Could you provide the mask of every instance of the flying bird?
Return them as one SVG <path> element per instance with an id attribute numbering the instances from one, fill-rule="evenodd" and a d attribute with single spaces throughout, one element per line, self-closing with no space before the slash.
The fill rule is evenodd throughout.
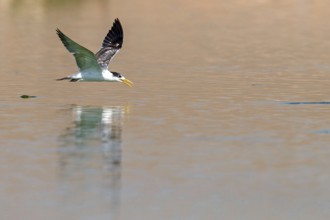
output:
<path id="1" fill-rule="evenodd" d="M 109 64 L 113 57 L 118 53 L 122 46 L 123 42 L 123 30 L 120 22 L 118 18 L 114 20 L 113 25 L 105 37 L 102 43 L 100 50 L 95 54 L 91 51 L 72 40 L 68 37 L 62 32 L 58 29 L 56 30 L 57 34 L 62 42 L 69 52 L 74 55 L 79 72 L 56 80 L 69 80 L 70 82 L 83 81 L 94 81 L 121 82 L 131 87 L 133 86 L 133 82 L 127 79 L 121 74 L 117 72 L 112 72 L 108 70 Z"/>

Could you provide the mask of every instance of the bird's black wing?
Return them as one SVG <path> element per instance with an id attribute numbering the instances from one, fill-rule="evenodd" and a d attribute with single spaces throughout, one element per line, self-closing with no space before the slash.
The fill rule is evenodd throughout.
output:
<path id="1" fill-rule="evenodd" d="M 101 49 L 96 53 L 97 62 L 98 62 L 102 69 L 107 69 L 109 64 L 111 60 L 117 52 L 121 49 L 123 42 L 123 30 L 120 22 L 118 18 L 114 20 L 114 22 L 112 27 L 107 34 L 103 41 Z"/>

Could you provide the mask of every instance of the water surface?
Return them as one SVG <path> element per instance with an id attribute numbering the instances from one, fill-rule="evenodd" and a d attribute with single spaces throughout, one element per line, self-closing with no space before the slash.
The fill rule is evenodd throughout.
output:
<path id="1" fill-rule="evenodd" d="M 134 2 L 112 1 L 6 1 L 0 3 L 0 140 L 1 170 L 0 181 L 0 210 L 3 219 L 68 219 L 263 219 L 330 219 L 329 189 L 330 95 L 329 82 L 330 74 L 330 24 L 330 4 L 326 1 L 216 1 L 144 1 Z M 121 84 L 109 83 L 80 83 L 58 82 L 54 80 L 77 71 L 74 60 L 56 36 L 55 29 L 59 28 L 70 37 L 93 51 L 98 50 L 102 40 L 116 17 L 120 18 L 124 28 L 125 35 L 123 48 L 113 61 L 111 69 L 122 73 L 136 84 L 132 89 Z M 20 99 L 24 94 L 37 96 L 31 99 Z"/>

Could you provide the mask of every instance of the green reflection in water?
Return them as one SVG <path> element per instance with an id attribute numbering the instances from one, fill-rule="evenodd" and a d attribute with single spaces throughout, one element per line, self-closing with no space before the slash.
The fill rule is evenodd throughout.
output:
<path id="1" fill-rule="evenodd" d="M 122 156 L 121 152 L 122 134 L 122 123 L 125 113 L 127 113 L 127 107 L 120 106 L 106 107 L 76 106 L 71 109 L 73 117 L 73 121 L 70 125 L 59 138 L 59 177 L 60 186 L 59 191 L 63 198 L 63 209 L 68 209 L 68 213 L 72 210 L 83 210 L 87 207 L 104 207 L 102 215 L 110 216 L 110 219 L 115 219 L 119 216 L 121 179 L 121 162 Z"/>

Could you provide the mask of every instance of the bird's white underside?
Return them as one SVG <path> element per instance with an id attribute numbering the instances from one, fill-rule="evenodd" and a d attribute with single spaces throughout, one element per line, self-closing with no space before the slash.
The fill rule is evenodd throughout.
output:
<path id="1" fill-rule="evenodd" d="M 109 70 L 103 69 L 102 72 L 88 71 L 88 70 L 80 72 L 77 73 L 70 76 L 70 78 L 82 80 L 80 81 L 103 81 L 114 82 L 118 82 L 122 81 L 117 77 L 114 77 L 112 73 Z"/>

